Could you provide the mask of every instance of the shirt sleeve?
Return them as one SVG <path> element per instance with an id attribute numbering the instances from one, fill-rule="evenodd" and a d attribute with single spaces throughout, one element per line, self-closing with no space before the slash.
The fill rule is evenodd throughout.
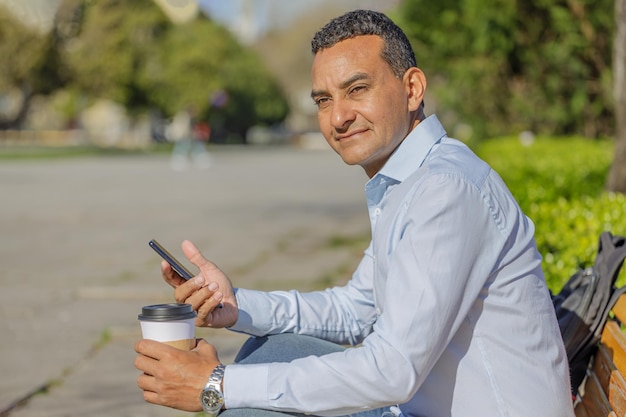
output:
<path id="1" fill-rule="evenodd" d="M 383 239 L 380 244 L 387 245 L 394 241 L 393 247 L 385 247 L 389 253 L 385 276 L 380 276 L 376 258 L 379 248 L 372 248 L 372 256 L 361 267 L 371 268 L 370 279 L 381 280 L 381 291 L 373 296 L 374 304 L 368 301 L 366 318 L 358 320 L 359 302 L 349 301 L 351 296 L 362 295 L 367 282 L 355 284 L 360 291 L 351 291 L 349 285 L 340 299 L 326 293 L 311 296 L 295 293 L 263 294 L 239 292 L 243 310 L 250 316 L 242 318 L 236 327 L 250 332 L 301 331 L 305 328 L 297 322 L 324 324 L 310 334 L 326 336 L 334 318 L 339 319 L 336 340 L 359 340 L 352 335 L 345 334 L 340 327 L 351 322 L 369 323 L 375 314 L 373 329 L 360 346 L 319 357 L 307 357 L 290 362 L 255 365 L 228 365 L 225 378 L 225 401 L 228 408 L 250 407 L 289 412 L 304 412 L 325 416 L 341 415 L 406 402 L 413 396 L 448 344 L 493 272 L 506 238 L 502 230 L 506 225 L 496 222 L 496 212 L 477 187 L 460 176 L 440 174 L 427 177 L 410 192 L 399 216 L 394 216 L 394 223 L 389 230 L 375 230 L 373 235 L 398 233 L 397 239 Z M 349 320 L 341 316 L 325 315 L 319 320 L 310 318 L 335 303 L 350 303 L 354 316 Z M 517 219 L 501 219 L 507 223 Z"/>
<path id="2" fill-rule="evenodd" d="M 369 247 L 351 279 L 345 286 L 307 293 L 301 293 L 297 291 L 282 291 L 264 292 L 237 288 L 236 294 L 239 310 L 239 320 L 230 330 L 257 336 L 261 336 L 288 332 L 312 336 L 337 343 L 355 345 L 361 342 L 371 332 L 376 316 L 373 298 L 372 273 L 372 258 Z"/>

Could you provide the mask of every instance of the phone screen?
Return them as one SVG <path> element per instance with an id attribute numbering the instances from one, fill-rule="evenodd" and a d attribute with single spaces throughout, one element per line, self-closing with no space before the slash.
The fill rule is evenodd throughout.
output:
<path id="1" fill-rule="evenodd" d="M 169 263 L 174 271 L 179 275 L 186 280 L 188 280 L 194 276 L 188 269 L 184 266 L 168 251 L 153 238 L 149 243 L 149 244 L 159 255 Z"/>

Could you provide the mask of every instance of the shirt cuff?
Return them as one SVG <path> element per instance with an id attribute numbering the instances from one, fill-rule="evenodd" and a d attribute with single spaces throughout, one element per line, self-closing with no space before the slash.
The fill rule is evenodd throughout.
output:
<path id="1" fill-rule="evenodd" d="M 269 364 L 257 364 L 241 365 L 233 364 L 226 366 L 224 380 L 224 393 L 223 393 L 225 408 L 256 408 L 269 409 L 267 380 L 268 382 Z"/>
<path id="2" fill-rule="evenodd" d="M 239 308 L 237 323 L 227 329 L 239 333 L 243 333 L 256 336 L 264 336 L 265 334 L 254 325 L 253 320 L 252 313 L 247 311 L 246 303 L 248 298 L 254 295 L 255 291 L 236 288 L 235 290 L 235 294 Z"/>

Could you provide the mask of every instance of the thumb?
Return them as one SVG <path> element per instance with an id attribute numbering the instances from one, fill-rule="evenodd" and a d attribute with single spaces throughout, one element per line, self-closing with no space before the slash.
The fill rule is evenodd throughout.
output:
<path id="1" fill-rule="evenodd" d="M 198 338 L 197 340 L 196 347 L 193 349 L 206 349 L 207 346 L 212 346 L 204 339 Z"/>
<path id="2" fill-rule="evenodd" d="M 188 240 L 184 240 L 181 245 L 183 252 L 190 262 L 197 266 L 200 269 L 208 267 L 216 268 L 216 266 L 205 258 L 195 244 Z"/>
<path id="3" fill-rule="evenodd" d="M 197 339 L 197 343 L 195 348 L 193 350 L 197 352 L 200 355 L 207 358 L 213 358 L 219 362 L 219 360 L 216 348 L 211 344 L 210 344 L 204 339 Z"/>

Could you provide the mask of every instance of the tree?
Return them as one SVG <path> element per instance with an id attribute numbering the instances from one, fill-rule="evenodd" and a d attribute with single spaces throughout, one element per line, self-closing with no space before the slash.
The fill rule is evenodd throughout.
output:
<path id="1" fill-rule="evenodd" d="M 238 57 L 233 56 L 224 62 L 221 72 L 225 90 L 229 96 L 228 104 L 220 111 L 226 127 L 244 139 L 246 130 L 255 124 L 271 125 L 284 120 L 289 110 L 287 101 L 279 85 L 262 64 L 260 58 L 249 51 L 238 48 L 239 50 L 230 51 Z"/>
<path id="2" fill-rule="evenodd" d="M 0 61 L 0 91 L 5 93 L 13 91 L 20 97 L 17 110 L 11 114 L 0 115 L 0 129 L 14 129 L 21 128 L 27 116 L 33 96 L 39 94 L 48 95 L 66 82 L 57 34 L 53 32 L 43 34 L 28 28 L 6 10 L 0 6 L 0 56 L 6 57 Z"/>
<path id="3" fill-rule="evenodd" d="M 72 70 L 74 87 L 94 98 L 106 98 L 121 104 L 132 114 L 141 113 L 152 107 L 151 89 L 155 87 L 150 81 L 150 73 L 159 63 L 154 61 L 158 53 L 160 43 L 170 28 L 171 24 L 163 12 L 150 0 L 134 0 L 130 2 L 115 0 L 106 0 L 91 2 L 68 0 L 69 5 L 63 4 L 62 9 L 80 10 L 77 23 L 79 26 L 66 41 L 68 49 L 68 63 Z M 60 16 L 74 18 L 77 13 L 67 12 Z M 67 22 L 59 20 L 56 25 L 63 27 Z"/>
<path id="4" fill-rule="evenodd" d="M 168 117 L 180 110 L 191 106 L 200 118 L 216 120 L 216 127 L 233 132 L 243 139 L 248 128 L 259 123 L 269 124 L 284 120 L 288 110 L 285 98 L 270 74 L 264 68 L 259 58 L 249 50 L 242 47 L 225 28 L 202 16 L 183 24 L 173 24 L 152 0 L 100 0 L 96 2 L 81 0 L 66 0 L 70 9 L 83 8 L 81 13 L 64 12 L 65 20 L 77 20 L 79 28 L 72 39 L 67 41 L 69 61 L 74 74 L 75 86 L 91 98 L 108 98 L 123 105 L 133 114 L 140 114 L 149 109 L 158 109 Z M 228 99 L 215 106 L 211 99 L 216 92 L 223 92 Z"/>
<path id="5" fill-rule="evenodd" d="M 614 50 L 614 77 L 616 109 L 615 114 L 616 119 L 615 152 L 613 163 L 608 177 L 607 188 L 610 191 L 618 192 L 626 194 L 626 0 L 615 0 L 615 7 L 616 31 Z"/>
<path id="6" fill-rule="evenodd" d="M 286 99 L 274 78 L 265 67 L 259 57 L 250 50 L 243 47 L 222 27 L 215 24 L 203 17 L 169 31 L 160 48 L 158 57 L 160 72 L 151 81 L 160 87 L 155 92 L 155 100 L 167 115 L 185 106 L 191 105 L 199 112 L 200 116 L 210 120 L 215 131 L 221 131 L 238 137 L 237 141 L 244 141 L 247 129 L 256 124 L 270 125 L 284 120 L 289 110 Z"/>
<path id="7" fill-rule="evenodd" d="M 414 42 L 418 61 L 430 77 L 438 99 L 453 113 L 459 122 L 471 125 L 478 136 L 493 136 L 526 130 L 547 134 L 578 134 L 593 137 L 613 135 L 613 103 L 611 83 L 611 64 L 613 17 L 611 13 L 613 0 L 461 0 L 443 0 L 436 2 L 424 0 L 405 0 L 400 9 L 401 24 Z"/>

